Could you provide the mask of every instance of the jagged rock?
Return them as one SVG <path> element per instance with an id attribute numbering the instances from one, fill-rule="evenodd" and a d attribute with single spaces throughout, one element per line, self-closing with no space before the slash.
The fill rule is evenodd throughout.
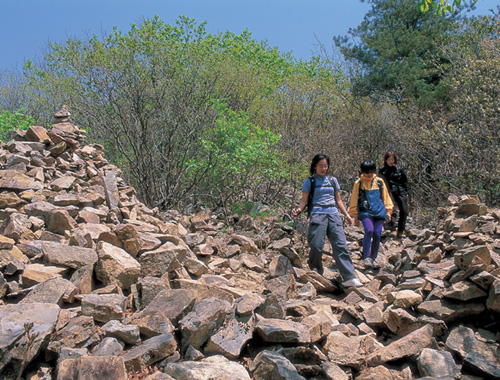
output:
<path id="1" fill-rule="evenodd" d="M 139 372 L 157 362 L 173 354 L 177 349 L 177 343 L 174 336 L 169 333 L 153 337 L 147 340 L 125 352 L 122 356 L 124 360 L 128 372 Z"/>
<path id="2" fill-rule="evenodd" d="M 333 331 L 328 336 L 322 348 L 322 352 L 325 353 L 330 361 L 336 364 L 360 369 L 362 365 L 366 362 L 366 357 L 381 349 L 383 345 L 379 343 L 371 336 L 347 336 L 341 332 L 337 331 Z"/>
<path id="3" fill-rule="evenodd" d="M 159 278 L 147 276 L 148 277 L 140 278 L 137 284 L 140 290 L 140 300 L 138 305 L 138 309 L 143 309 L 151 303 L 151 302 L 161 291 L 169 289 L 169 283 Z"/>
<path id="4" fill-rule="evenodd" d="M 20 198 L 19 198 L 17 194 L 14 192 L 7 192 L 5 193 L 1 193 L 0 196 L 0 209 L 10 208 L 14 208 L 27 202 Z"/>
<path id="5" fill-rule="evenodd" d="M 124 362 L 124 358 L 119 356 L 84 356 L 73 359 L 66 359 L 59 364 L 57 368 L 57 380 L 74 379 L 95 379 L 118 380 L 122 380 L 127 378 L 127 374 Z"/>
<path id="6" fill-rule="evenodd" d="M 67 190 L 72 188 L 76 180 L 76 178 L 72 175 L 65 175 L 51 182 L 50 186 L 51 186 L 52 190 L 57 191 Z"/>
<path id="7" fill-rule="evenodd" d="M 260 317 L 255 324 L 254 331 L 262 338 L 264 342 L 273 343 L 297 343 L 304 344 L 312 342 L 309 333 L 309 328 L 299 323 L 287 320 L 277 319 L 268 319 Z"/>
<path id="8" fill-rule="evenodd" d="M 196 292 L 184 289 L 168 289 L 160 292 L 144 310 L 136 313 L 126 320 L 129 324 L 128 320 L 139 327 L 141 334 L 149 337 L 160 334 L 172 333 L 180 320 L 191 310 L 196 300 Z"/>
<path id="9" fill-rule="evenodd" d="M 493 283 L 490 288 L 489 294 L 486 303 L 487 308 L 496 312 L 500 312 L 500 280 L 496 279 Z"/>
<path id="10" fill-rule="evenodd" d="M 216 355 L 199 361 L 191 361 L 175 363 L 170 363 L 165 366 L 164 372 L 177 380 L 199 380 L 214 379 L 237 380 L 251 380 L 250 376 L 243 366 L 237 363 L 228 360 L 220 355 Z"/>
<path id="11" fill-rule="evenodd" d="M 106 337 L 99 343 L 95 346 L 92 352 L 92 356 L 119 356 L 123 353 L 124 344 L 115 338 L 111 337 Z"/>
<path id="12" fill-rule="evenodd" d="M 8 238 L 15 240 L 16 242 L 20 240 L 21 236 L 29 231 L 32 225 L 32 223 L 29 219 L 27 215 L 18 213 L 14 213 L 9 216 L 5 222 L 5 226 L 3 229 L 3 235 Z"/>
<path id="13" fill-rule="evenodd" d="M 266 350 L 259 353 L 251 364 L 250 369 L 254 379 L 259 380 L 306 380 L 303 376 L 299 375 L 297 371 L 291 362 L 281 354 Z"/>
<path id="14" fill-rule="evenodd" d="M 458 326 L 450 331 L 450 333 L 446 341 L 446 347 L 453 352 L 459 354 L 466 365 L 481 373 L 496 379 L 500 378 L 500 360 L 498 354 L 499 345 L 496 343 L 490 344 L 477 339 L 473 330 L 470 328 L 463 326 Z"/>
<path id="15" fill-rule="evenodd" d="M 155 250 L 146 252 L 140 256 L 138 260 L 141 266 L 141 274 L 144 276 L 160 276 L 167 272 L 172 272 L 180 268 L 181 268 L 186 256 L 187 250 L 184 246 L 175 244 L 171 242 L 167 242 L 157 249 Z"/>
<path id="16" fill-rule="evenodd" d="M 83 315 L 92 316 L 96 321 L 103 322 L 107 322 L 114 319 L 121 320 L 124 318 L 126 297 L 118 294 L 86 294 L 82 296 L 81 306 Z"/>
<path id="17" fill-rule="evenodd" d="M 367 362 L 371 365 L 377 365 L 396 360 L 417 354 L 432 343 L 433 329 L 431 325 L 427 325 L 402 338 L 379 350 L 372 354 L 367 358 Z"/>
<path id="18" fill-rule="evenodd" d="M 209 339 L 204 350 L 204 352 L 208 355 L 220 354 L 229 359 L 235 359 L 239 358 L 242 351 L 246 345 L 251 339 L 253 330 L 252 326 L 246 323 L 240 322 L 233 317 L 228 319 L 220 329 L 213 335 Z"/>
<path id="19" fill-rule="evenodd" d="M 51 264 L 62 265 L 70 268 L 77 269 L 87 265 L 91 265 L 97 262 L 98 256 L 96 252 L 92 249 L 70 246 L 55 242 L 48 242 L 46 241 L 41 245 L 44 261 Z"/>
<path id="20" fill-rule="evenodd" d="M 449 322 L 457 319 L 481 314 L 486 308 L 484 304 L 478 303 L 458 303 L 443 299 L 444 300 L 437 300 L 425 301 L 419 305 L 418 304 L 417 310 L 422 313 L 444 321 L 445 322 Z"/>
<path id="21" fill-rule="evenodd" d="M 10 190 L 17 190 L 15 191 L 24 190 L 40 190 L 44 187 L 42 184 L 34 179 L 15 170 L 0 170 L 0 188 Z"/>
<path id="22" fill-rule="evenodd" d="M 323 308 L 317 312 L 306 317 L 301 320 L 301 324 L 309 327 L 309 333 L 311 342 L 318 342 L 322 340 L 328 336 L 331 332 L 333 327 L 339 324 L 339 322 L 334 316 L 330 309 Z"/>
<path id="23" fill-rule="evenodd" d="M 454 255 L 454 259 L 455 265 L 459 268 L 463 270 L 467 270 L 470 266 L 478 264 L 482 264 L 489 265 L 491 262 L 491 255 L 489 249 L 485 244 L 481 246 L 475 246 L 457 251 Z"/>
<path id="24" fill-rule="evenodd" d="M 448 377 L 455 379 L 460 377 L 460 370 L 450 353 L 446 351 L 440 351 L 428 348 L 424 348 L 417 359 L 418 368 L 421 376 L 427 376 L 435 378 Z"/>
<path id="25" fill-rule="evenodd" d="M 403 291 L 392 292 L 388 294 L 387 298 L 388 302 L 392 302 L 395 307 L 409 308 L 419 304 L 423 301 L 423 297 L 419 294 L 413 291 L 409 290 L 401 290 Z"/>
<path id="26" fill-rule="evenodd" d="M 47 229 L 52 232 L 59 234 L 64 235 L 65 231 L 73 231 L 77 223 L 69 214 L 66 210 L 54 210 L 50 213 L 47 225 Z"/>
<path id="27" fill-rule="evenodd" d="M 443 296 L 445 297 L 462 301 L 467 301 L 478 298 L 488 295 L 476 285 L 468 281 L 462 281 L 462 282 L 454 284 L 449 288 L 443 292 Z"/>
<path id="28" fill-rule="evenodd" d="M 48 337 L 54 330 L 60 310 L 59 306 L 52 304 L 47 304 L 40 303 L 36 304 L 18 304 L 0 305 L 0 374 L 8 363 L 15 362 L 20 363 L 24 360 L 28 364 L 45 349 Z M 30 341 L 30 336 L 34 338 Z"/>
<path id="29" fill-rule="evenodd" d="M 73 359 L 84 356 L 88 356 L 88 350 L 84 348 L 83 349 L 75 348 L 61 347 L 57 361 L 58 364 L 67 359 Z"/>
<path id="30" fill-rule="evenodd" d="M 47 349 L 55 355 L 57 355 L 63 347 L 70 348 L 88 347 L 95 343 L 99 340 L 96 334 L 94 321 L 92 317 L 86 316 L 77 316 L 63 322 L 63 317 L 58 322 L 57 329 L 51 337 Z"/>
<path id="31" fill-rule="evenodd" d="M 182 335 L 181 343 L 183 351 L 190 345 L 195 348 L 199 348 L 217 331 L 224 321 L 231 307 L 229 302 L 215 298 L 206 298 L 195 304 L 192 311 L 179 321 L 179 329 Z"/>
<path id="32" fill-rule="evenodd" d="M 120 248 L 105 242 L 99 242 L 96 249 L 99 259 L 95 267 L 95 273 L 98 280 L 105 284 L 111 284 L 116 282 L 122 288 L 127 289 L 136 282 L 140 275 L 141 271 L 141 265 L 132 257 Z"/>
<path id="33" fill-rule="evenodd" d="M 35 303 L 40 303 L 55 304 L 62 306 L 63 301 L 67 303 L 73 303 L 75 299 L 74 298 L 77 290 L 74 284 L 66 280 L 59 277 L 55 277 L 47 280 L 33 287 L 26 297 L 21 300 L 20 303 L 28 304 Z"/>
<path id="34" fill-rule="evenodd" d="M 101 327 L 104 332 L 105 337 L 113 337 L 118 339 L 126 344 L 134 345 L 140 343 L 141 341 L 139 328 L 134 325 L 125 325 L 120 322 L 116 320 L 111 320 Z"/>

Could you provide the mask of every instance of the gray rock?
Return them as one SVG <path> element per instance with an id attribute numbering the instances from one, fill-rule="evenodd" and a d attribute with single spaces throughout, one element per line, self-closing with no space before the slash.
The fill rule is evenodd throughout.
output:
<path id="1" fill-rule="evenodd" d="M 92 317 L 79 315 L 81 316 L 73 317 L 64 322 L 62 317 L 58 322 L 57 330 L 52 334 L 47 349 L 50 352 L 57 355 L 63 347 L 68 348 L 83 348 L 88 347 L 98 342 L 99 339 L 96 333 L 94 321 Z"/>
<path id="2" fill-rule="evenodd" d="M 394 342 L 370 355 L 367 359 L 367 362 L 371 365 L 375 365 L 382 364 L 407 357 L 417 354 L 432 343 L 432 339 L 433 329 L 431 325 L 427 325 Z"/>
<path id="3" fill-rule="evenodd" d="M 237 363 L 232 362 L 221 356 L 213 356 L 199 361 L 190 361 L 175 363 L 170 363 L 165 366 L 164 373 L 171 376 L 176 380 L 202 380 L 213 379 L 236 380 L 251 380 L 251 378 L 243 366 Z"/>
<path id="4" fill-rule="evenodd" d="M 103 322 L 107 322 L 114 319 L 120 320 L 124 318 L 125 312 L 125 305 L 126 297 L 118 294 L 84 294 L 81 302 L 82 314 L 84 315 L 93 317 L 96 321 Z"/>
<path id="5" fill-rule="evenodd" d="M 182 335 L 182 347 L 183 351 L 190 345 L 198 349 L 217 331 L 224 321 L 231 307 L 229 302 L 215 298 L 209 298 L 202 300 L 195 305 L 192 311 L 179 321 L 179 329 Z"/>
<path id="6" fill-rule="evenodd" d="M 250 370 L 254 380 L 306 380 L 303 376 L 299 375 L 297 371 L 291 362 L 281 354 L 266 350 L 258 354 L 250 366 Z"/>
<path id="7" fill-rule="evenodd" d="M 70 303 L 74 303 L 77 290 L 74 284 L 67 280 L 58 277 L 47 280 L 46 281 L 33 287 L 26 297 L 19 302 L 23 304 L 38 303 L 56 304 L 62 306 L 63 302 Z"/>
<path id="8" fill-rule="evenodd" d="M 128 372 L 139 372 L 150 366 L 171 355 L 177 350 L 177 342 L 172 334 L 164 334 L 149 339 L 125 352 L 122 356 L 124 360 Z"/>
<path id="9" fill-rule="evenodd" d="M 134 345 L 135 344 L 139 344 L 141 341 L 139 327 L 132 325 L 124 325 L 119 321 L 115 320 L 111 320 L 101 327 L 104 332 L 105 337 L 113 337 L 118 339 L 126 344 Z"/>
<path id="10" fill-rule="evenodd" d="M 306 326 L 300 323 L 288 320 L 276 319 L 268 319 L 260 317 L 257 321 L 254 329 L 265 342 L 272 343 L 293 343 L 306 344 L 311 342 L 311 338 L 309 334 L 309 328 Z"/>
<path id="11" fill-rule="evenodd" d="M 490 288 L 489 294 L 486 303 L 487 308 L 490 310 L 500 313 L 500 280 L 496 279 L 493 283 Z"/>
<path id="12" fill-rule="evenodd" d="M 123 353 L 124 343 L 115 338 L 111 337 L 106 337 L 98 344 L 94 348 L 92 352 L 92 356 L 119 356 Z"/>
<path id="13" fill-rule="evenodd" d="M 76 379 L 95 379 L 118 380 L 122 380 L 127 378 L 127 372 L 124 363 L 124 358 L 117 356 L 84 356 L 73 359 L 67 359 L 58 364 L 57 371 L 57 380 Z"/>
<path id="14" fill-rule="evenodd" d="M 186 246 L 178 245 L 171 242 L 167 242 L 156 250 L 146 252 L 141 255 L 138 260 L 141 266 L 141 272 L 143 276 L 160 276 L 165 273 L 172 272 L 180 268 L 185 259 L 187 252 Z"/>
<path id="15" fill-rule="evenodd" d="M 0 306 L 0 372 L 12 361 L 19 363 L 24 359 L 28 364 L 35 358 L 46 348 L 48 338 L 53 331 L 57 321 L 60 310 L 59 306 L 52 304 L 39 304 L 11 304 Z M 33 336 L 33 341 L 28 347 L 28 334 Z M 32 328 L 29 327 L 32 323 Z"/>
<path id="16" fill-rule="evenodd" d="M 238 359 L 243 349 L 252 338 L 253 327 L 246 323 L 240 322 L 233 317 L 228 319 L 220 329 L 213 335 L 209 339 L 204 350 L 204 352 L 208 355 L 220 354 L 229 359 Z"/>
<path id="17" fill-rule="evenodd" d="M 452 302 L 445 299 L 439 300 L 425 301 L 419 305 L 418 304 L 417 310 L 422 313 L 444 321 L 445 322 L 449 322 L 460 318 L 477 315 L 481 314 L 486 308 L 484 304 L 478 303 L 462 303 Z"/>
<path id="18" fill-rule="evenodd" d="M 64 244 L 53 242 L 43 242 L 42 246 L 42 250 L 44 257 L 44 261 L 51 264 L 60 265 L 75 269 L 78 269 L 84 266 L 96 263 L 98 259 L 98 255 L 93 249 L 70 246 Z"/>
<path id="19" fill-rule="evenodd" d="M 98 243 L 96 248 L 99 259 L 95 267 L 95 273 L 98 280 L 105 284 L 111 284 L 116 282 L 121 288 L 127 289 L 136 282 L 140 275 L 141 271 L 141 266 L 135 259 L 122 249 L 102 241 Z"/>
<path id="20" fill-rule="evenodd" d="M 440 351 L 428 348 L 424 348 L 418 356 L 417 361 L 419 372 L 421 376 L 428 376 L 434 378 L 446 377 L 447 376 L 454 379 L 459 378 L 460 374 L 460 370 L 450 353 L 446 351 Z"/>
<path id="21" fill-rule="evenodd" d="M 458 326 L 450 331 L 450 333 L 446 341 L 446 347 L 450 350 L 460 355 L 467 366 L 481 373 L 496 379 L 500 379 L 500 360 L 498 354 L 499 345 L 495 343 L 493 344 L 487 343 L 477 339 L 474 331 L 470 328 L 463 326 Z"/>

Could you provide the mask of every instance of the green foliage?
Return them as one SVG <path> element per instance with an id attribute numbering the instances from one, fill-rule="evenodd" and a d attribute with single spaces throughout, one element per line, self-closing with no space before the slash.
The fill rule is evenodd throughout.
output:
<path id="1" fill-rule="evenodd" d="M 460 8 L 465 1 L 459 0 L 453 0 L 452 4 L 446 0 L 418 0 L 418 4 L 422 12 L 427 12 L 432 9 L 438 16 L 445 16 L 448 12 L 453 12 L 454 8 L 456 9 Z M 477 0 L 471 0 L 470 3 L 473 4 L 477 2 Z"/>
<path id="2" fill-rule="evenodd" d="M 35 124 L 35 120 L 30 116 L 25 113 L 27 111 L 23 108 L 20 108 L 13 113 L 4 109 L 0 114 L 0 141 L 8 142 L 12 138 L 14 133 L 16 129 L 27 130 L 31 126 Z"/>
<path id="3" fill-rule="evenodd" d="M 269 130 L 264 129 L 251 123 L 247 114 L 242 111 L 237 112 L 231 110 L 224 104 L 215 102 L 214 107 L 217 113 L 216 121 L 213 127 L 205 129 L 204 134 L 200 137 L 201 151 L 199 155 L 189 161 L 186 176 L 196 176 L 200 171 L 204 173 L 203 178 L 196 179 L 202 183 L 205 195 L 209 194 L 215 201 L 225 204 L 228 199 L 250 199 L 252 194 L 258 191 L 262 179 L 275 180 L 279 178 L 282 172 L 278 159 L 278 151 L 274 149 L 279 141 L 280 137 Z"/>

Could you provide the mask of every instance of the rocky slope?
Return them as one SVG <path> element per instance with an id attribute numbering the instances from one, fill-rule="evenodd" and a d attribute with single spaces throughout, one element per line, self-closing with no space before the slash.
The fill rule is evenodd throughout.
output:
<path id="1" fill-rule="evenodd" d="M 305 239 L 298 231 L 290 245 L 291 227 L 274 219 L 228 218 L 199 209 L 185 215 L 175 212 L 161 213 L 142 204 L 120 176 L 120 170 L 106 161 L 101 145 L 84 145 L 84 132 L 72 124 L 66 109 L 60 110 L 51 129 L 34 126 L 0 149 L 0 379 L 15 379 L 22 371 L 24 379 L 235 379 L 320 379 L 500 379 L 499 341 L 500 337 L 500 210 L 488 210 L 475 196 L 450 197 L 447 207 L 440 208 L 432 228 L 412 229 L 402 241 L 385 235 L 380 254 L 381 270 L 364 269 L 359 252 L 362 229 L 345 228 L 357 273 L 364 286 L 356 289 L 341 289 L 339 274 L 332 268 L 323 277 L 307 269 Z M 330 255 L 324 254 L 327 267 L 335 268 Z"/>

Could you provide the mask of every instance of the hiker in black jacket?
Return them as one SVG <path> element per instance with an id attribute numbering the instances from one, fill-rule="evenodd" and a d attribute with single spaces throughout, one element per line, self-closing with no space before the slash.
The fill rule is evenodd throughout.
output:
<path id="1" fill-rule="evenodd" d="M 393 201 L 399 210 L 399 217 L 397 225 L 397 237 L 400 238 L 402 237 L 406 228 L 406 222 L 409 212 L 409 208 L 408 206 L 410 194 L 410 189 L 406 174 L 402 168 L 398 166 L 396 153 L 391 150 L 386 152 L 384 159 L 384 166 L 379 171 L 379 175 L 384 178 Z M 392 230 L 396 230 L 396 218 L 397 214 L 394 207 L 392 218 L 388 225 Z"/>

